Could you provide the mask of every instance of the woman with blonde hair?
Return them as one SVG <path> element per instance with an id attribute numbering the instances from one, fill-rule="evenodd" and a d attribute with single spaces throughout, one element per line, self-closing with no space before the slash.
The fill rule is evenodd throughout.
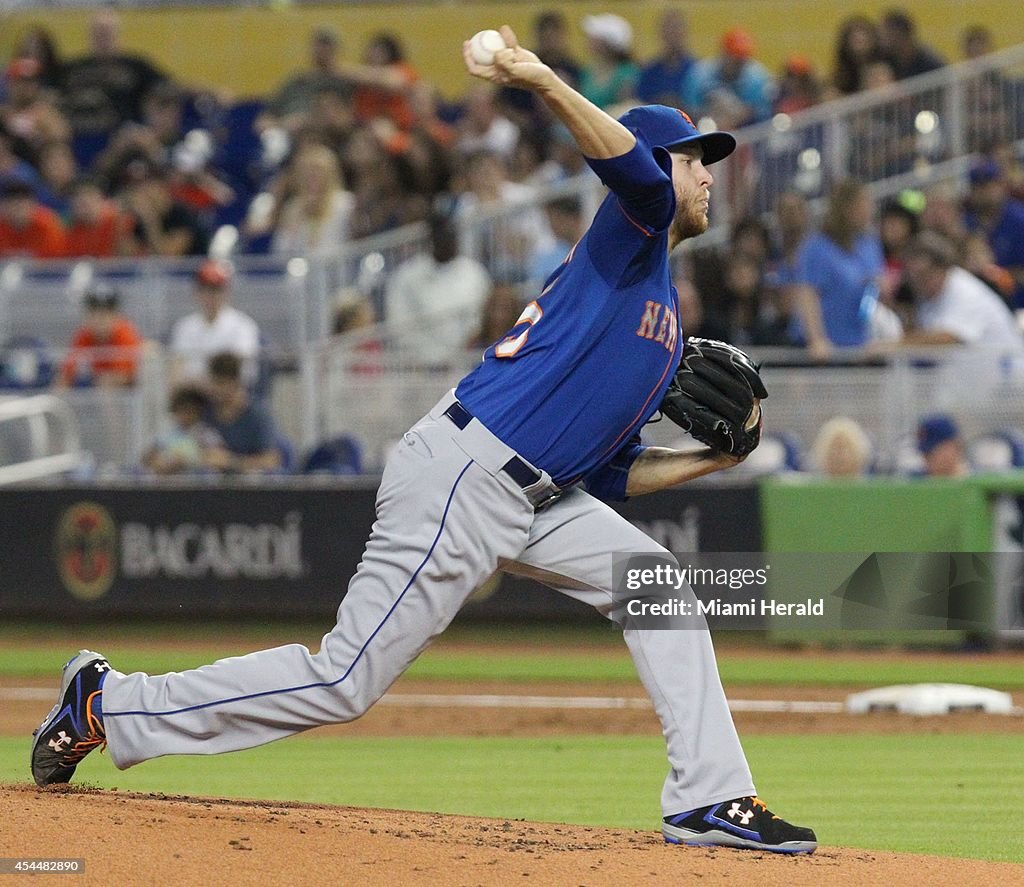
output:
<path id="1" fill-rule="evenodd" d="M 334 152 L 324 145 L 312 144 L 301 149 L 293 161 L 292 180 L 293 185 L 292 196 L 284 203 L 271 245 L 271 251 L 276 255 L 326 256 L 337 254 L 349 238 L 350 220 L 355 198 L 344 186 L 339 160 Z"/>
<path id="2" fill-rule="evenodd" d="M 854 419 L 844 416 L 837 416 L 825 422 L 819 430 L 812 445 L 810 456 L 811 467 L 817 473 L 826 477 L 843 478 L 860 477 L 867 473 L 872 455 L 872 446 L 866 432 Z"/>

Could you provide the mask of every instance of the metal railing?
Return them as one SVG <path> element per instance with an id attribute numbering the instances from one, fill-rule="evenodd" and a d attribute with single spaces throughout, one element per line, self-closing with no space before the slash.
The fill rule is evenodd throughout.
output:
<path id="1" fill-rule="evenodd" d="M 779 114 L 769 121 L 736 131 L 738 149 L 728 162 L 716 165 L 710 229 L 698 242 L 704 247 L 727 242 L 731 224 L 740 217 L 771 212 L 780 194 L 794 189 L 819 204 L 836 180 L 850 176 L 870 184 L 876 198 L 885 198 L 909 187 L 926 188 L 938 182 L 961 178 L 978 154 L 997 146 L 1010 146 L 1024 153 L 1024 44 L 969 61 L 956 64 L 882 88 L 831 101 L 791 115 Z M 508 233 L 537 218 L 537 210 L 561 196 L 578 197 L 587 221 L 603 197 L 603 186 L 589 170 L 573 178 L 538 189 L 533 198 L 466 213 L 459 218 L 464 250 L 484 263 L 495 277 L 507 276 Z M 389 233 L 387 241 L 360 241 L 346 246 L 347 266 L 357 269 L 368 256 L 382 267 L 394 266 L 393 256 L 426 247 L 425 231 L 411 227 Z M 704 120 L 702 127 L 714 127 L 714 121 Z"/>
<path id="2" fill-rule="evenodd" d="M 72 409 L 59 398 L 46 394 L 32 396 L 0 398 L 0 487 L 72 471 L 81 464 L 83 456 L 81 451 L 76 417 Z"/>
<path id="3" fill-rule="evenodd" d="M 3 398 L 0 422 L 9 417 L 26 416 L 25 424 L 12 424 L 0 439 L 0 465 L 33 462 L 53 473 L 75 469 L 87 474 L 97 471 L 110 475 L 139 464 L 144 451 L 153 443 L 163 423 L 167 399 L 166 378 L 162 349 L 156 344 L 134 349 L 109 348 L 75 352 L 70 362 L 68 349 L 53 349 L 21 344 L 0 350 L 0 365 L 3 369 L 0 394 Z M 137 366 L 133 385 L 89 384 L 79 371 L 93 359 L 108 361 L 132 361 Z M 20 478 L 23 468 L 0 474 Z M 74 454 L 74 459 L 61 460 L 61 454 Z M 54 450 L 54 444 L 63 442 L 62 449 Z"/>
<path id="4" fill-rule="evenodd" d="M 873 444 L 873 465 L 880 472 L 900 471 L 914 458 L 916 423 L 929 412 L 948 412 L 957 419 L 967 439 L 991 432 L 1024 429 L 1024 356 L 982 354 L 968 347 L 954 346 L 944 349 L 914 349 L 881 358 L 852 350 L 825 364 L 810 364 L 804 351 L 785 349 L 751 349 L 753 356 L 766 362 L 762 372 L 771 395 L 765 405 L 767 432 L 789 439 L 800 452 L 807 453 L 823 423 L 836 416 L 848 416 L 860 424 Z M 315 416 L 313 425 L 319 438 L 350 435 L 362 444 L 367 469 L 379 470 L 399 437 L 481 359 L 478 349 L 457 354 L 445 365 L 423 369 L 410 364 L 406 355 L 388 348 L 390 334 L 383 328 L 327 343 L 312 353 L 304 369 L 308 406 Z M 643 431 L 647 444 L 688 447 L 693 443 L 671 422 L 651 422 Z"/>

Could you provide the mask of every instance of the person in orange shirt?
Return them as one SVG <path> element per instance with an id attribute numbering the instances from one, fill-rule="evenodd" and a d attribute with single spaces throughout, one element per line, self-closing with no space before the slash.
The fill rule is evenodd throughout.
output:
<path id="1" fill-rule="evenodd" d="M 62 256 L 64 251 L 64 230 L 56 213 L 38 203 L 34 187 L 27 181 L 18 177 L 12 177 L 0 183 L 0 257 L 20 256 L 38 258 L 53 258 Z"/>
<path id="2" fill-rule="evenodd" d="M 75 181 L 71 190 L 70 217 L 65 237 L 65 255 L 69 257 L 111 257 L 118 254 L 118 241 L 130 230 L 130 221 L 127 216 L 119 211 L 115 203 L 105 196 L 97 179 L 84 175 Z"/>
<path id="3" fill-rule="evenodd" d="M 73 335 L 70 352 L 58 378 L 58 386 L 98 385 L 103 386 L 132 386 L 136 381 L 142 337 L 133 323 L 120 313 L 120 299 L 117 291 L 107 285 L 97 285 L 86 294 L 83 301 L 85 312 L 83 323 Z"/>
<path id="4" fill-rule="evenodd" d="M 358 121 L 366 123 L 383 118 L 402 131 L 409 131 L 416 119 L 409 102 L 409 90 L 419 79 L 419 74 L 405 59 L 404 50 L 396 37 L 387 33 L 381 33 L 373 37 L 367 47 L 364 55 L 365 65 L 342 65 L 339 70 L 341 76 L 357 84 L 354 100 L 355 113 Z"/>

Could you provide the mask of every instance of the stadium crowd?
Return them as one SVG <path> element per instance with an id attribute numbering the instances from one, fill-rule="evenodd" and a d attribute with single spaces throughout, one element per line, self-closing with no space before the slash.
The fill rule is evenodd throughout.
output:
<path id="1" fill-rule="evenodd" d="M 349 286 L 339 297 L 335 332 L 381 320 L 437 335 L 409 337 L 409 349 L 424 368 L 437 365 L 449 348 L 485 345 L 513 323 L 522 306 L 561 261 L 584 227 L 583 208 L 575 198 L 560 198 L 487 232 L 477 258 L 458 254 L 457 222 L 503 204 L 522 203 L 587 169 L 568 136 L 529 93 L 476 84 L 454 105 L 415 70 L 397 37 L 383 31 L 368 42 L 357 62 L 334 29 L 319 26 L 309 35 L 309 63 L 260 101 L 227 107 L 212 90 L 191 88 L 122 45 L 117 12 L 104 8 L 91 20 L 89 53 L 65 60 L 45 25 L 25 32 L 7 65 L 0 93 L 0 258 L 206 256 L 215 230 L 225 224 L 238 227 L 240 252 L 313 257 L 336 255 L 345 243 L 415 222 L 428 222 L 431 250 L 395 268 L 376 299 Z M 845 347 L 884 351 L 912 344 L 952 345 L 996 342 L 1024 358 L 1024 343 L 1013 310 L 1024 309 L 1024 168 L 1005 137 L 1016 128 L 1015 85 L 993 74 L 971 83 L 971 149 L 986 156 L 971 169 L 965 197 L 955 189 L 908 190 L 876 206 L 864 181 L 851 178 L 833 184 L 819 225 L 799 187 L 782 194 L 769 215 L 741 215 L 726 245 L 680 252 L 674 261 L 684 331 L 750 346 L 803 346 L 818 361 Z M 941 68 L 946 62 L 920 38 L 911 15 L 896 9 L 875 19 L 855 15 L 838 25 L 832 70 L 819 72 L 805 56 L 793 55 L 774 73 L 758 61 L 755 36 L 736 26 L 721 35 L 715 56 L 695 58 L 684 13 L 672 7 L 659 19 L 658 46 L 639 44 L 628 21 L 609 12 L 582 18 L 586 55 L 577 58 L 570 49 L 571 23 L 556 11 L 538 16 L 527 44 L 593 102 L 613 112 L 637 102 L 664 102 L 730 131 L 855 93 L 892 89 L 895 82 Z M 85 324 L 57 381 L 113 379 L 116 385 L 134 382 L 132 366 L 97 367 L 82 350 L 130 333 L 115 296 L 100 291 L 85 302 Z M 222 403 L 248 409 L 231 382 L 254 383 L 259 334 L 253 323 L 234 362 L 214 346 L 190 354 L 196 371 L 177 377 L 172 410 L 217 412 L 193 383 L 219 357 Z M 176 326 L 171 348 L 185 354 L 180 337 L 223 339 L 210 331 L 238 309 L 201 304 L 199 312 Z M 863 150 L 902 171 L 898 136 L 875 120 L 864 136 L 883 140 L 886 151 Z M 994 49 L 991 32 L 977 25 L 962 33 L 962 57 L 976 59 Z M 196 288 L 215 301 L 229 273 L 204 264 Z M 255 458 L 243 464 L 266 468 L 278 465 Z M 178 464 L 151 454 L 153 466 Z"/>

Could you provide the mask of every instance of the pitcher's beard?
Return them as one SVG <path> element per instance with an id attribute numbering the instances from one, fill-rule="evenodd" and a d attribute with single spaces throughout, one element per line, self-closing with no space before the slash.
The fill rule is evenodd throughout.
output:
<path id="1" fill-rule="evenodd" d="M 709 223 L 708 217 L 702 208 L 688 208 L 681 211 L 677 210 L 670 229 L 670 237 L 675 244 L 687 239 L 698 236 L 707 230 Z"/>

